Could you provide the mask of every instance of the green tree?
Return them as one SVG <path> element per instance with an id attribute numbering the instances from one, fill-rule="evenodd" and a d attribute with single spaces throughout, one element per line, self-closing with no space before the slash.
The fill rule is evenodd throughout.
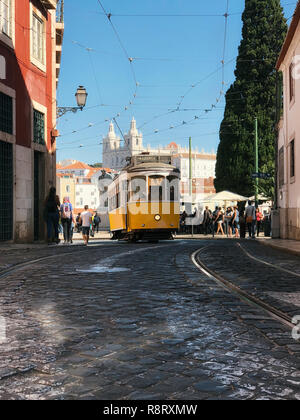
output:
<path id="1" fill-rule="evenodd" d="M 279 0 L 245 0 L 245 8 L 242 18 L 243 23 L 242 40 L 239 49 L 235 73 L 236 79 L 225 94 L 226 104 L 223 120 L 220 127 L 220 141 L 217 154 L 216 174 L 215 185 L 217 191 L 230 190 L 247 196 L 254 195 L 254 183 L 251 177 L 255 167 L 254 119 L 258 117 L 259 143 L 259 171 L 274 174 L 275 168 L 275 155 L 276 133 L 275 129 L 276 111 L 276 84 L 277 72 L 274 68 L 287 32 L 287 26 Z M 274 177 L 273 180 L 260 181 L 261 189 L 271 195 L 274 191 Z"/>

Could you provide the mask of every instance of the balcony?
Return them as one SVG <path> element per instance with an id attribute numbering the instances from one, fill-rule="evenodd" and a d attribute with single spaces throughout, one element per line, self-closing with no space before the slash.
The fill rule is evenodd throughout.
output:
<path id="1" fill-rule="evenodd" d="M 64 29 L 64 0 L 57 0 L 56 17 L 56 83 L 58 84 L 60 69 L 61 60 L 62 48 Z"/>
<path id="2" fill-rule="evenodd" d="M 40 0 L 40 1 L 46 9 L 56 9 L 57 4 L 57 0 Z"/>

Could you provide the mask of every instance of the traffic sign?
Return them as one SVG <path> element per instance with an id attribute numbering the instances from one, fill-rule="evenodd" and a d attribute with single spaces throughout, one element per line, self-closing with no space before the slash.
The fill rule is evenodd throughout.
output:
<path id="1" fill-rule="evenodd" d="M 254 179 L 258 178 L 261 179 L 270 179 L 272 177 L 271 174 L 267 173 L 257 172 L 253 173 L 252 173 L 251 177 Z"/>

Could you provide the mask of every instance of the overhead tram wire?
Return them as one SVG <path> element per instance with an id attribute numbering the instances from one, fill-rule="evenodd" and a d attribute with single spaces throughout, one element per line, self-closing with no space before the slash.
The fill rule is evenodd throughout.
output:
<path id="1" fill-rule="evenodd" d="M 213 74 L 220 70 L 221 68 L 222 72 L 222 83 L 220 92 L 217 98 L 215 103 L 210 106 L 212 107 L 205 109 L 205 113 L 211 112 L 217 105 L 220 101 L 222 96 L 224 95 L 225 79 L 225 64 L 226 44 L 227 40 L 228 22 L 228 17 L 230 16 L 229 11 L 229 0 L 226 0 L 226 12 L 222 15 L 225 19 L 224 38 L 222 57 L 221 63 L 221 67 L 216 70 Z M 153 133 L 146 134 L 145 137 L 158 133 L 167 131 L 169 130 L 178 128 L 184 125 L 187 125 L 196 120 L 200 119 L 200 115 L 196 115 L 194 118 L 188 121 L 184 121 L 180 124 L 172 125 L 168 128 L 161 130 L 156 129 Z M 186 97 L 194 88 L 200 84 L 200 82 L 195 84 L 191 85 L 190 89 L 182 96 L 174 111 L 175 112 L 180 109 L 180 107 Z"/>

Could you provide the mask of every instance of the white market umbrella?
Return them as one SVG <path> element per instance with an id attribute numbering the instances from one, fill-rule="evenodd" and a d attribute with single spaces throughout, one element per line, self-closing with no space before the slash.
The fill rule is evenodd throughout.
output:
<path id="1" fill-rule="evenodd" d="M 223 201 L 224 202 L 238 202 L 245 201 L 249 200 L 249 198 L 229 191 L 224 191 L 205 197 L 203 201 L 206 202 L 219 202 Z"/>

